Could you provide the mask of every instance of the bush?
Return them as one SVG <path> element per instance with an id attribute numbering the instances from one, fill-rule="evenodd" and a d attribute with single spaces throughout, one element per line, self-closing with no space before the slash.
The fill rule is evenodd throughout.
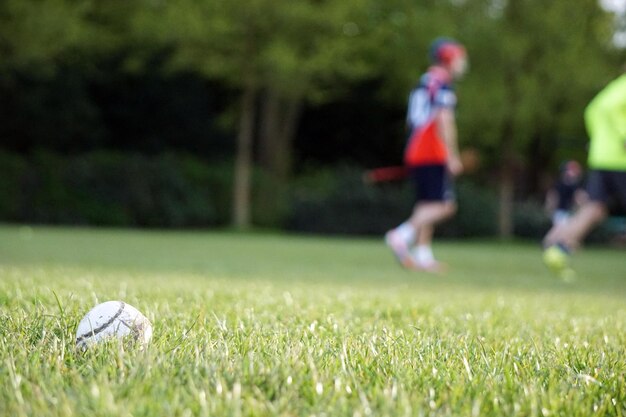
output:
<path id="1" fill-rule="evenodd" d="M 323 171 L 301 178 L 294 186 L 290 218 L 288 224 L 289 229 L 299 231 L 317 233 L 346 234 L 381 234 L 404 219 L 411 209 L 411 197 L 406 184 L 389 184 L 384 186 L 368 185 L 363 183 L 360 169 L 343 167 L 334 171 Z"/>
<path id="2" fill-rule="evenodd" d="M 456 189 L 458 205 L 458 211 L 453 218 L 437 227 L 437 234 L 441 236 L 454 237 L 488 237 L 497 235 L 497 220 L 498 200 L 496 195 L 492 191 L 485 187 L 481 187 L 467 179 L 460 179 L 456 185 Z"/>
<path id="3" fill-rule="evenodd" d="M 289 228 L 293 230 L 318 233 L 349 234 L 373 234 L 380 235 L 390 228 L 397 225 L 409 216 L 413 205 L 413 193 L 409 181 L 376 185 L 365 185 L 361 179 L 361 169 L 344 167 L 336 170 L 323 171 L 301 178 L 295 186 Z M 484 236 L 492 236 L 496 234 L 496 221 L 497 199 L 491 192 L 467 181 L 462 181 L 456 186 L 459 202 L 459 211 L 453 219 L 437 228 L 437 235 L 451 237 Z"/>
<path id="4" fill-rule="evenodd" d="M 211 188 L 213 170 L 191 157 L 166 154 L 153 157 L 106 152 L 95 152 L 78 156 L 65 157 L 47 152 L 38 152 L 28 159 L 16 155 L 0 154 L 0 185 L 0 215 L 3 221 L 97 225 L 168 227 L 178 227 L 217 224 L 215 197 L 220 193 Z"/>
<path id="5" fill-rule="evenodd" d="M 0 153 L 0 221 L 9 221 L 54 224 L 156 227 L 222 226 L 231 223 L 232 209 L 233 161 L 206 161 L 191 155 L 168 153 L 154 156 L 106 151 L 98 151 L 72 156 L 61 155 L 45 151 L 39 151 L 27 157 L 18 154 Z M 255 169 L 253 176 L 252 217 L 255 225 L 267 227 L 284 227 L 290 208 L 289 187 Z"/>
<path id="6" fill-rule="evenodd" d="M 19 220 L 22 203 L 22 191 L 24 187 L 23 181 L 26 177 L 29 167 L 25 160 L 17 155 L 0 152 L 0 219 L 9 220 Z"/>
<path id="7" fill-rule="evenodd" d="M 191 155 L 165 154 L 154 156 L 101 151 L 67 157 L 41 150 L 27 158 L 19 155 L 0 152 L 0 221 L 57 224 L 154 227 L 199 227 L 227 225 L 231 222 L 233 170 L 231 161 L 208 162 Z M 254 225 L 309 233 L 355 235 L 381 235 L 407 218 L 413 207 L 413 192 L 408 181 L 373 185 L 364 183 L 361 178 L 362 170 L 355 167 L 341 167 L 332 169 L 321 169 L 301 175 L 288 185 L 259 171 L 253 173 L 252 217 Z M 436 228 L 437 236 L 453 238 L 466 237 L 492 237 L 497 235 L 497 197 L 491 190 L 461 178 L 456 187 L 459 205 L 456 216 Z M 551 226 L 539 202 L 525 201 L 514 205 L 514 235 L 539 241 Z M 604 242 L 624 235 L 624 226 L 605 222 L 589 236 L 588 242 Z"/>
<path id="8" fill-rule="evenodd" d="M 551 219 L 547 216 L 543 205 L 539 202 L 532 200 L 515 203 L 513 215 L 514 235 L 520 237 L 527 238 L 540 241 L 550 229 L 551 225 Z"/>

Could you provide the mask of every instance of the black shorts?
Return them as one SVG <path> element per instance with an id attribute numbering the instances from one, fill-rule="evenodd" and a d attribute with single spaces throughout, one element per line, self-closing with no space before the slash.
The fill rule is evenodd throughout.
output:
<path id="1" fill-rule="evenodd" d="M 448 172 L 446 165 L 440 164 L 435 165 L 427 165 L 410 168 L 410 177 L 414 185 L 416 201 L 455 201 L 455 196 L 453 182 Z"/>
<path id="2" fill-rule="evenodd" d="M 596 170 L 591 170 L 588 176 L 586 189 L 590 200 L 606 204 L 610 211 L 621 214 L 626 213 L 626 172 L 622 171 Z"/>

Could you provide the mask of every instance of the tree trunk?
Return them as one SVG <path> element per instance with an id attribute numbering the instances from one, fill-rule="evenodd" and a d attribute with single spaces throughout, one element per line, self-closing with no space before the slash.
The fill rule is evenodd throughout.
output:
<path id="1" fill-rule="evenodd" d="M 263 168 L 278 181 L 288 181 L 291 172 L 292 150 L 291 146 L 301 111 L 301 99 L 286 99 L 278 92 L 271 90 L 264 94 L 261 131 L 260 161 Z"/>
<path id="2" fill-rule="evenodd" d="M 250 227 L 251 223 L 251 184 L 252 156 L 253 136 L 255 120 L 255 112 L 256 90 L 252 87 L 247 86 L 243 93 L 241 100 L 241 112 L 239 130 L 237 138 L 237 143 L 234 173 L 233 204 L 233 224 L 236 229 L 245 229 Z"/>
<path id="3" fill-rule="evenodd" d="M 297 99 L 285 99 L 279 92 L 270 90 L 264 94 L 262 104 L 259 155 L 259 162 L 267 178 L 261 184 L 260 193 L 264 198 L 254 203 L 259 205 L 259 212 L 262 216 L 261 221 L 268 226 L 276 226 L 280 224 L 286 207 L 285 192 L 292 170 L 292 145 L 301 109 L 301 101 Z"/>
<path id="4" fill-rule="evenodd" d="M 514 229 L 513 225 L 514 191 L 514 171 L 512 166 L 505 162 L 500 169 L 499 188 L 499 203 L 498 224 L 499 236 L 502 238 L 510 238 L 513 234 Z"/>
<path id="5" fill-rule="evenodd" d="M 515 151 L 513 141 L 513 126 L 511 121 L 503 128 L 503 138 L 500 147 L 501 162 L 499 180 L 499 200 L 498 225 L 499 237 L 506 239 L 512 237 L 514 229 L 513 218 L 515 179 L 514 181 L 515 169 Z"/>
<path id="6" fill-rule="evenodd" d="M 553 173 L 549 170 L 550 163 L 553 159 L 557 149 L 558 144 L 551 144 L 547 146 L 546 142 L 542 140 L 540 135 L 535 134 L 525 154 L 531 156 L 528 160 L 528 165 L 524 173 L 524 177 L 528 178 L 528 183 L 523 193 L 524 198 L 533 197 L 543 200 L 546 192 L 551 184 L 547 180 Z M 557 135 L 552 133 L 551 138 Z"/>

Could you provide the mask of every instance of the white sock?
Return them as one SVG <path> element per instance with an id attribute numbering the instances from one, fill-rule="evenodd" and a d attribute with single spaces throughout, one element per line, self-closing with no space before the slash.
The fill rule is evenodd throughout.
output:
<path id="1" fill-rule="evenodd" d="M 418 245 L 414 250 L 414 254 L 417 261 L 421 264 L 429 264 L 435 261 L 433 253 L 431 247 L 428 245 Z"/>
<path id="2" fill-rule="evenodd" d="M 404 222 L 397 227 L 395 231 L 406 244 L 410 246 L 413 244 L 416 238 L 415 228 L 408 222 Z"/>

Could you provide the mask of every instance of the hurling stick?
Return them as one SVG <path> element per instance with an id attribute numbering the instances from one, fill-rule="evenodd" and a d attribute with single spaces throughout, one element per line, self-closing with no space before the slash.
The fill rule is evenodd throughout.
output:
<path id="1" fill-rule="evenodd" d="M 409 171 L 406 166 L 390 166 L 388 167 L 383 167 L 366 170 L 363 175 L 363 181 L 366 183 L 373 184 L 377 183 L 394 181 L 406 179 L 408 177 Z"/>

